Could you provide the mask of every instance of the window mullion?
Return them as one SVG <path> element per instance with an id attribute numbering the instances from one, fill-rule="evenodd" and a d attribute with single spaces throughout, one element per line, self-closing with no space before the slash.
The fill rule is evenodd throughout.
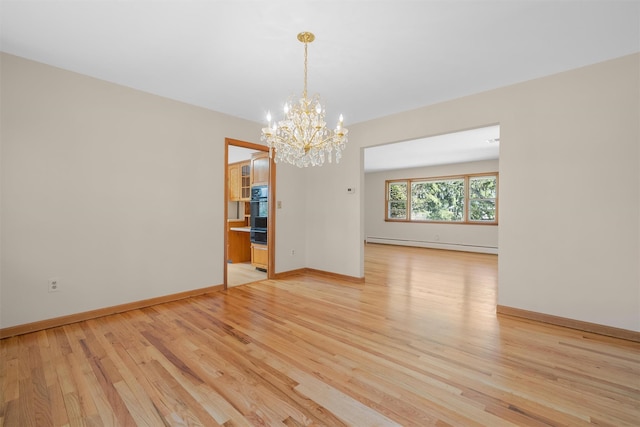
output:
<path id="1" fill-rule="evenodd" d="M 470 186 L 469 184 L 470 180 L 468 175 L 464 175 L 464 194 L 463 196 L 464 200 L 463 207 L 464 205 L 463 217 L 463 221 L 465 222 L 469 222 L 470 200 Z"/>

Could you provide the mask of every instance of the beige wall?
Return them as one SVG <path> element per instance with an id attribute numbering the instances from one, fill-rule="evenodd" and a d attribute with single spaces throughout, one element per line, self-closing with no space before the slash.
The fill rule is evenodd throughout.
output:
<path id="1" fill-rule="evenodd" d="M 639 246 L 640 241 L 639 100 L 640 56 L 637 54 L 551 76 L 351 126 L 349 146 L 340 168 L 314 170 L 307 189 L 319 202 L 309 201 L 309 215 L 323 227 L 308 228 L 308 242 L 314 241 L 307 254 L 311 267 L 357 276 L 362 274 L 362 250 L 364 237 L 364 196 L 357 204 L 344 190 L 344 186 L 362 183 L 362 152 L 364 147 L 498 124 L 501 128 L 499 259 L 499 304 L 599 324 L 640 331 Z M 325 230 L 329 230 L 334 240 L 325 239 Z M 332 200 L 332 205 L 322 205 L 323 200 Z M 347 206 L 346 210 L 336 210 L 335 206 Z"/>
<path id="2" fill-rule="evenodd" d="M 223 283 L 224 137 L 256 142 L 260 125 L 3 54 L 1 74 L 1 176 L 2 182 L 0 328 Z M 363 277 L 364 205 L 363 147 L 497 124 L 501 125 L 499 261 L 499 304 L 611 326 L 640 331 L 639 247 L 640 241 L 639 54 L 351 126 L 350 141 L 341 163 L 306 169 L 278 166 L 277 192 L 283 208 L 277 212 L 277 272 L 307 267 L 358 277 Z M 47 278 L 59 278 L 62 291 L 47 293 Z M 347 187 L 356 187 L 356 194 L 347 194 Z"/>
<path id="3" fill-rule="evenodd" d="M 219 284 L 223 284 L 224 137 L 254 142 L 260 131 L 258 124 L 238 119 L 4 54 L 1 71 L 2 191 L 2 254 L 0 326 L 6 327 Z M 58 278 L 62 289 L 56 293 L 47 293 L 48 278 Z"/>

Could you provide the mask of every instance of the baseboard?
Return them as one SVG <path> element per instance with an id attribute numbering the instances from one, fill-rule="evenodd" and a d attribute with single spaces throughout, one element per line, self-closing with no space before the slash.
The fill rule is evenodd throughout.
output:
<path id="1" fill-rule="evenodd" d="M 287 271 L 273 274 L 272 279 L 282 279 L 294 276 L 302 275 L 307 274 L 307 269 L 305 268 L 299 268 L 301 269 L 291 270 Z"/>
<path id="2" fill-rule="evenodd" d="M 345 275 L 319 270 L 308 268 L 302 268 L 300 269 L 292 270 L 275 274 L 273 278 L 276 279 L 281 279 L 297 275 L 313 275 L 336 279 L 353 283 L 364 283 L 365 279 L 364 277 L 357 277 Z"/>
<path id="3" fill-rule="evenodd" d="M 364 283 L 365 279 L 364 277 L 357 277 L 328 272 L 321 270 L 311 269 L 306 269 L 308 274 L 330 278 L 337 279 L 353 283 Z"/>
<path id="4" fill-rule="evenodd" d="M 0 329 L 0 339 L 56 327 L 109 315 L 147 307 L 155 305 L 179 300 L 223 290 L 223 284 L 209 287 L 144 300 L 93 310 L 25 324 Z"/>
<path id="5" fill-rule="evenodd" d="M 587 322 L 546 314 L 512 307 L 497 305 L 496 310 L 497 314 L 522 318 L 526 319 L 565 327 L 612 337 L 636 342 L 640 342 L 640 332 Z"/>
<path id="6" fill-rule="evenodd" d="M 5 328 L 0 328 L 0 339 L 8 338 L 14 336 L 38 331 L 96 318 L 174 301 L 223 290 L 223 285 L 218 285 L 185 292 L 118 305 L 59 317 Z M 354 283 L 364 283 L 364 277 L 360 278 L 307 268 L 295 270 L 275 274 L 273 279 L 280 279 L 296 275 L 313 275 L 342 280 Z"/>
<path id="7" fill-rule="evenodd" d="M 417 247 L 435 249 L 452 250 L 457 251 L 493 254 L 498 255 L 498 248 L 494 247 L 463 244 L 455 244 L 443 242 L 397 239 L 378 237 L 367 237 L 364 243 L 372 243 L 402 246 Z"/>

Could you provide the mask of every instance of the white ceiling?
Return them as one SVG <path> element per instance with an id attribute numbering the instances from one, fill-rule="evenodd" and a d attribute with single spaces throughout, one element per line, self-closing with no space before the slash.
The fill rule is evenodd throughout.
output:
<path id="1" fill-rule="evenodd" d="M 252 154 L 258 152 L 257 150 L 250 149 L 242 147 L 237 146 L 229 145 L 228 150 L 228 162 L 229 164 L 238 162 L 242 161 L 251 160 Z"/>
<path id="2" fill-rule="evenodd" d="M 305 0 L 273 1 L 220 0 L 201 1 L 105 0 L 0 0 L 1 51 L 261 123 L 268 109 L 275 115 L 289 96 L 302 93 L 304 47 L 295 37 L 301 30 L 314 32 L 317 40 L 309 45 L 308 92 L 321 93 L 330 125 L 343 113 L 345 126 L 447 100 L 583 66 L 640 51 L 640 1 L 456 0 L 309 1 Z"/>
<path id="3" fill-rule="evenodd" d="M 401 142 L 366 148 L 364 154 L 364 171 L 368 173 L 386 170 L 400 169 L 484 160 L 499 159 L 499 144 L 500 132 L 499 125 L 481 128 L 414 140 Z"/>

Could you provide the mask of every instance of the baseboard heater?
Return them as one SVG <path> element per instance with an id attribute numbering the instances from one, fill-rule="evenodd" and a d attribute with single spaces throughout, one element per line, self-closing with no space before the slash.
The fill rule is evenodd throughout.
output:
<path id="1" fill-rule="evenodd" d="M 498 248 L 496 247 L 476 245 L 453 243 L 449 243 L 437 241 L 412 240 L 408 239 L 398 239 L 379 237 L 373 237 L 369 236 L 365 239 L 367 243 L 375 243 L 405 246 L 422 247 L 427 248 L 453 250 L 471 252 L 494 254 L 498 255 Z"/>

